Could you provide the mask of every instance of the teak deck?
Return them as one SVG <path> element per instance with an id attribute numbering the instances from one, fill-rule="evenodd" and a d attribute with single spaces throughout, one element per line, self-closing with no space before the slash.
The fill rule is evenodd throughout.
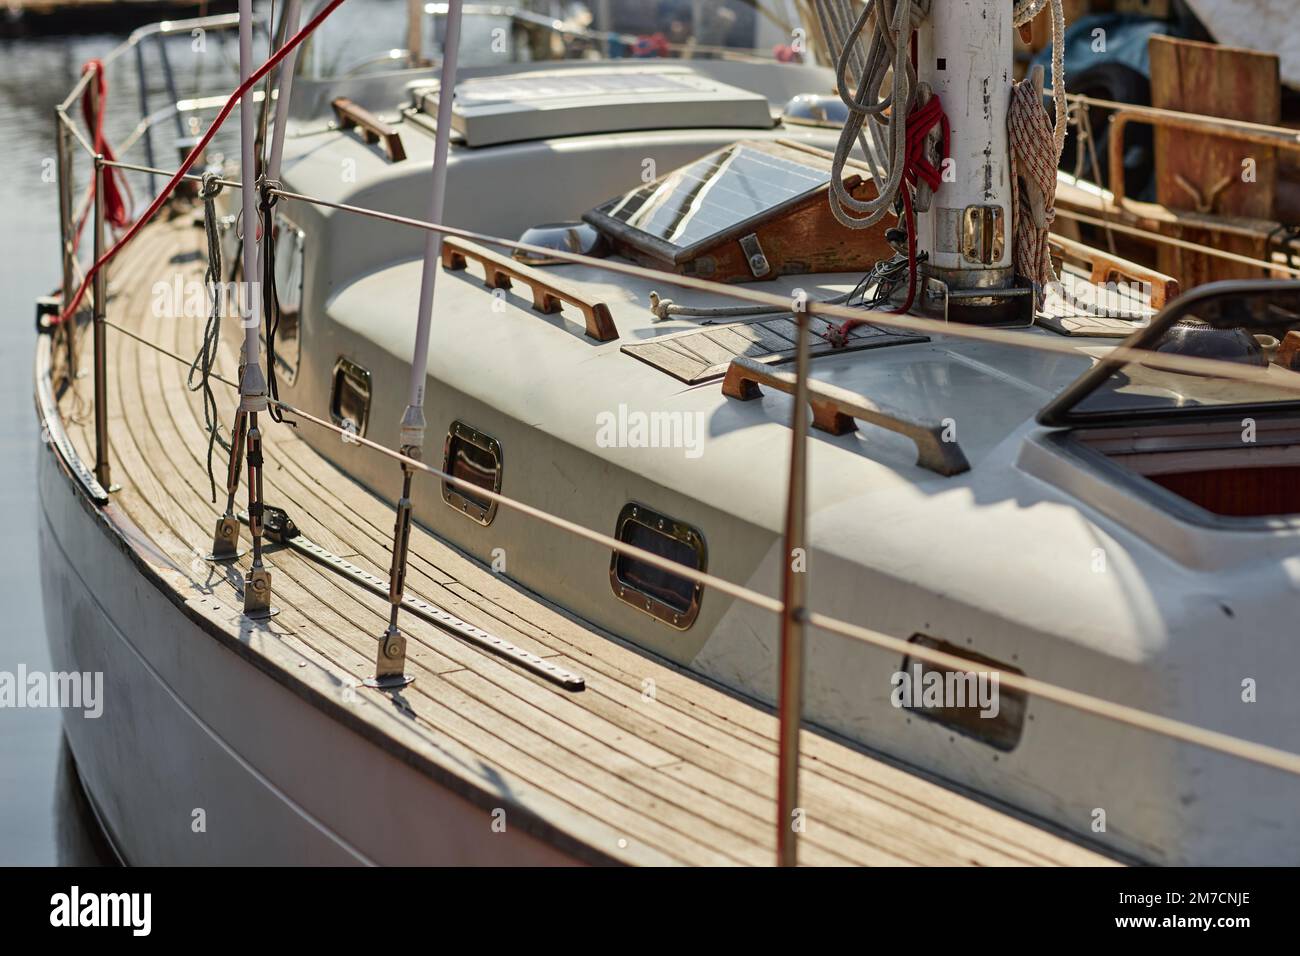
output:
<path id="1" fill-rule="evenodd" d="M 408 591 L 586 677 L 585 691 L 568 692 L 403 613 L 413 683 L 400 694 L 413 731 L 390 745 L 421 749 L 508 807 L 520 807 L 594 862 L 645 864 L 771 864 L 774 859 L 776 723 L 771 712 L 579 622 L 417 527 L 413 533 Z M 804 731 L 802 789 L 807 825 L 799 850 L 804 864 L 1095 865 L 1110 862 L 1089 849 L 818 733 Z M 226 567 L 204 562 L 220 507 L 210 502 L 201 395 L 185 388 L 186 366 L 109 328 L 108 387 L 115 505 L 177 566 L 176 584 L 239 608 L 249 555 Z M 287 508 L 307 538 L 387 579 L 393 509 L 315 453 L 290 427 L 265 423 L 266 502 Z M 370 674 L 388 602 L 287 549 L 268 550 L 278 614 L 267 631 L 352 685 Z M 203 318 L 155 318 L 150 299 L 152 283 L 178 269 L 200 282 L 202 231 L 185 215 L 149 226 L 111 267 L 108 319 L 181 356 L 197 353 Z M 69 432 L 85 460 L 93 462 L 92 384 L 86 376 L 62 405 Z M 219 372 L 233 380 L 238 323 L 225 330 Z M 232 389 L 214 381 L 222 423 L 228 429 L 235 403 Z M 390 696 L 357 685 L 357 701 L 392 709 Z M 91 367 L 89 330 L 81 339 L 82 367 Z M 225 455 L 215 459 L 221 504 Z M 654 681 L 654 700 L 642 698 L 645 680 Z"/>

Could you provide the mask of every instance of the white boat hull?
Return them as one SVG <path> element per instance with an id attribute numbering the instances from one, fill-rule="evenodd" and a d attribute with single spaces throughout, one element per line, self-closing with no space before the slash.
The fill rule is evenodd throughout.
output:
<path id="1" fill-rule="evenodd" d="M 551 865 L 575 862 L 573 857 L 515 825 L 497 833 L 490 808 L 476 805 L 341 723 L 294 688 L 268 674 L 275 661 L 254 662 L 263 650 L 234 651 L 215 638 L 147 572 L 148 554 L 137 549 L 123 515 L 111 505 L 99 510 L 82 495 L 49 446 L 39 465 L 41 494 L 40 550 L 48 642 L 55 670 L 104 673 L 103 714 L 95 720 L 65 709 L 65 731 L 84 784 L 110 840 L 123 859 L 134 864 L 316 864 Z"/>

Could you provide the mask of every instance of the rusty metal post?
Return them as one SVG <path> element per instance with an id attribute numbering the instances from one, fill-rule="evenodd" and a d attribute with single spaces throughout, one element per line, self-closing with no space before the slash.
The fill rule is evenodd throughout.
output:
<path id="1" fill-rule="evenodd" d="M 61 303 L 69 303 L 75 293 L 73 248 L 73 226 L 71 220 L 73 215 L 72 178 L 71 161 L 68 146 L 65 112 L 61 107 L 56 107 L 56 175 L 59 209 L 59 229 L 61 256 Z M 63 332 L 66 351 L 67 375 L 70 382 L 76 377 L 77 369 L 75 316 L 69 316 L 65 322 Z"/>
<path id="2" fill-rule="evenodd" d="M 96 271 L 93 284 L 94 417 L 96 438 L 94 471 L 96 479 L 107 492 L 111 489 L 106 389 L 106 353 L 105 324 L 107 300 L 107 269 L 102 267 Z M 99 263 L 105 251 L 104 230 L 104 156 L 96 155 L 94 159 L 95 194 L 94 199 L 94 261 Z"/>
<path id="3" fill-rule="evenodd" d="M 783 556 L 778 712 L 779 729 L 777 819 L 777 863 L 781 866 L 797 866 L 798 832 L 795 828 L 799 794 L 800 730 L 802 722 L 806 585 L 806 498 L 809 373 L 809 321 L 805 303 L 800 301 L 795 311 L 798 329 L 795 391 L 792 397 L 791 444 Z"/>

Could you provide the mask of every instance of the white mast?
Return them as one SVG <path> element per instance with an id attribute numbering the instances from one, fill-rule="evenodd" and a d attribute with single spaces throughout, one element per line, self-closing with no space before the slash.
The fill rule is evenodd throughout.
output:
<path id="1" fill-rule="evenodd" d="M 924 271 L 943 280 L 951 290 L 1002 289 L 1012 284 L 1011 183 L 1007 122 L 1013 63 L 1012 3 L 1001 0 L 943 0 L 932 4 L 929 15 L 917 27 L 917 78 L 939 96 L 951 127 L 951 170 L 926 211 L 917 211 L 917 246 L 929 255 Z"/>
<path id="2" fill-rule="evenodd" d="M 245 333 L 241 364 L 245 367 L 241 379 L 241 411 L 255 413 L 266 409 L 266 382 L 260 366 L 260 297 L 253 292 L 258 275 L 257 198 L 255 147 L 255 117 L 254 90 L 250 87 L 241 98 L 240 106 L 242 209 L 243 237 L 242 255 L 244 279 L 244 301 L 243 322 Z M 252 35 L 252 0 L 239 0 L 239 55 L 241 84 L 246 83 L 253 70 Z"/>
<path id="3" fill-rule="evenodd" d="M 286 126 L 293 79 L 299 47 L 295 47 L 286 56 L 278 68 L 278 85 L 274 123 L 269 157 L 266 174 L 268 180 L 278 180 L 281 164 Z M 298 32 L 301 0 L 288 0 L 284 15 L 285 28 L 282 32 L 285 43 Z"/>
<path id="4" fill-rule="evenodd" d="M 254 291 L 260 287 L 255 146 L 254 92 L 251 86 L 242 94 L 240 106 L 241 134 L 241 190 L 243 221 L 243 263 L 246 310 L 243 314 L 245 334 L 241 365 L 239 418 L 246 424 L 247 442 L 249 527 L 253 546 L 253 559 L 244 586 L 244 613 L 251 617 L 266 617 L 276 612 L 271 607 L 271 577 L 262 560 L 262 460 L 261 437 L 257 415 L 268 408 L 266 379 L 261 368 L 260 328 L 261 324 L 261 296 Z M 240 21 L 239 28 L 241 85 L 246 84 L 253 70 L 252 33 L 252 0 L 239 0 Z M 242 429 L 237 425 L 232 443 L 232 462 L 238 457 L 236 446 Z M 237 482 L 237 466 L 231 470 Z"/>

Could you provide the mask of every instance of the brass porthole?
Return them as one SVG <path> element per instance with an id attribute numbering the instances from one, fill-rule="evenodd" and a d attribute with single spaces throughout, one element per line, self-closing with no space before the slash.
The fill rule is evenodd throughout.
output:
<path id="1" fill-rule="evenodd" d="M 686 630 L 692 626 L 700 610 L 703 586 L 687 578 L 660 569 L 638 558 L 613 552 L 610 566 L 610 583 L 615 596 L 625 603 L 678 630 Z M 624 506 L 617 520 L 615 536 L 618 540 L 700 571 L 707 570 L 707 550 L 702 534 L 690 525 L 657 512 L 639 503 L 631 502 Z"/>
<path id="2" fill-rule="evenodd" d="M 372 380 L 370 372 L 351 360 L 340 357 L 334 367 L 331 383 L 330 414 L 334 424 L 358 436 L 364 436 L 367 428 L 372 395 Z"/>
<path id="3" fill-rule="evenodd" d="M 443 472 L 495 493 L 500 493 L 502 482 L 502 450 L 499 441 L 459 420 L 451 422 L 444 444 Z M 461 513 L 485 526 L 491 523 L 497 511 L 497 502 L 461 486 L 455 486 L 444 480 L 442 484 L 442 494 L 444 502 Z"/>

